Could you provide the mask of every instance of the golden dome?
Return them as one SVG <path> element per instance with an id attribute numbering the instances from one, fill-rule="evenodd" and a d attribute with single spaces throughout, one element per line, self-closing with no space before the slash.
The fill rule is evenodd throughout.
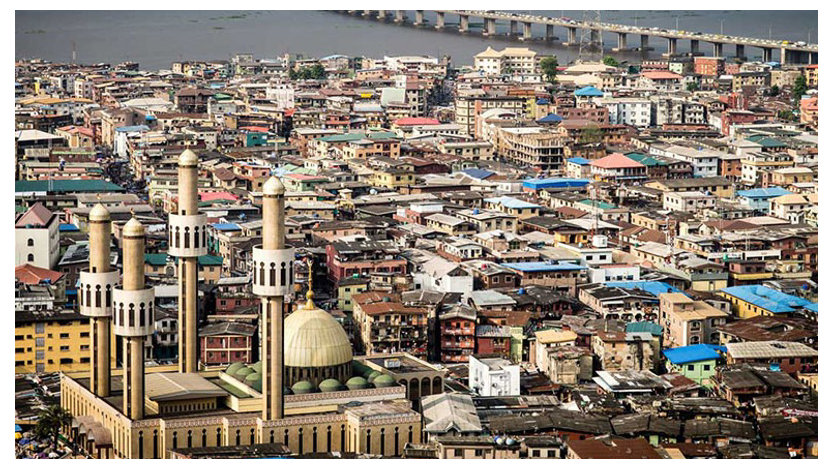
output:
<path id="1" fill-rule="evenodd" d="M 135 218 L 131 218 L 125 225 L 123 231 L 123 236 L 132 236 L 136 237 L 145 235 L 145 229 L 143 225 Z"/>
<path id="2" fill-rule="evenodd" d="M 283 195 L 285 192 L 285 188 L 280 179 L 272 175 L 265 183 L 263 187 L 263 195 Z"/>
<path id="3" fill-rule="evenodd" d="M 352 349 L 347 335 L 342 326 L 327 312 L 316 307 L 308 296 L 308 303 L 291 314 L 284 320 L 284 354 L 285 366 L 292 367 L 326 367 L 346 364 L 352 361 Z"/>
<path id="4" fill-rule="evenodd" d="M 98 203 L 91 210 L 89 214 L 89 221 L 110 221 L 110 213 L 102 204 Z"/>
<path id="5" fill-rule="evenodd" d="M 180 166 L 196 166 L 199 160 L 197 154 L 189 149 L 187 149 L 180 154 L 178 162 Z"/>

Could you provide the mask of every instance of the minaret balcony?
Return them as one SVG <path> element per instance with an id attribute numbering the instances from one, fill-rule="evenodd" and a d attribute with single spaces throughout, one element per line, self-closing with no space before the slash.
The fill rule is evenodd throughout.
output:
<path id="1" fill-rule="evenodd" d="M 79 310 L 82 315 L 90 317 L 108 317 L 112 315 L 113 295 L 120 278 L 119 271 L 115 270 L 109 272 L 99 273 L 94 273 L 86 270 L 80 272 L 78 292 L 79 300 Z"/>
<path id="2" fill-rule="evenodd" d="M 206 255 L 208 251 L 207 218 L 206 214 L 188 215 L 183 215 L 169 214 L 168 241 L 168 254 L 177 257 L 196 257 Z"/>
<path id="3" fill-rule="evenodd" d="M 252 291 L 255 296 L 289 296 L 293 294 L 294 280 L 293 264 L 295 257 L 295 252 L 294 248 L 270 250 L 263 249 L 261 245 L 253 247 L 253 278 Z"/>
<path id="4" fill-rule="evenodd" d="M 113 312 L 114 333 L 119 336 L 127 336 L 134 337 L 151 335 L 154 330 L 154 319 L 153 315 L 155 295 L 154 296 L 154 287 L 138 290 L 131 290 L 115 289 L 114 293 Z"/>

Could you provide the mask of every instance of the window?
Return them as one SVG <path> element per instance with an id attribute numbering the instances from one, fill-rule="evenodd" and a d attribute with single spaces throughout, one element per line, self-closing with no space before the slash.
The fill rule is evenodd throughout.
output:
<path id="1" fill-rule="evenodd" d="M 454 456 L 457 457 L 463 457 L 463 449 L 454 449 Z"/>
<path id="2" fill-rule="evenodd" d="M 27 246 L 32 247 L 34 246 L 34 240 L 31 238 L 30 237 L 27 241 Z"/>
<path id="3" fill-rule="evenodd" d="M 693 364 L 689 364 L 687 367 L 688 372 L 689 371 L 693 371 L 695 370 L 695 366 Z"/>
<path id="4" fill-rule="evenodd" d="M 40 337 L 35 339 L 36 345 L 36 347 L 44 347 L 44 338 Z"/>
<path id="5" fill-rule="evenodd" d="M 34 262 L 34 255 L 30 253 L 29 255 L 28 253 L 27 260 L 29 262 Z"/>
<path id="6" fill-rule="evenodd" d="M 475 449 L 475 456 L 478 457 L 482 457 L 484 454 L 484 450 L 482 449 Z"/>

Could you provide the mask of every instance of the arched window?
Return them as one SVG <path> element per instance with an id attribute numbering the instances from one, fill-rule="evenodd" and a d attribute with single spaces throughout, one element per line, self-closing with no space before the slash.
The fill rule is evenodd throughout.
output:
<path id="1" fill-rule="evenodd" d="M 27 260 L 30 262 L 34 262 L 34 255 L 30 253 L 29 255 L 28 253 Z"/>
<path id="2" fill-rule="evenodd" d="M 135 326 L 134 304 L 132 303 L 129 304 L 128 319 L 128 326 L 133 327 Z"/>
<path id="3" fill-rule="evenodd" d="M 191 448 L 192 446 L 192 431 L 190 430 L 188 430 L 187 435 L 187 448 Z"/>
<path id="4" fill-rule="evenodd" d="M 270 443 L 274 443 L 274 430 L 270 430 Z"/>
<path id="5" fill-rule="evenodd" d="M 154 429 L 153 434 L 153 458 L 156 459 L 158 458 L 158 431 Z"/>
<path id="6" fill-rule="evenodd" d="M 289 430 L 287 429 L 285 429 L 284 434 L 284 445 L 289 445 Z"/>
<path id="7" fill-rule="evenodd" d="M 410 426 L 408 428 L 408 441 L 409 443 L 413 443 L 413 428 L 414 427 Z"/>
<path id="8" fill-rule="evenodd" d="M 379 454 L 384 456 L 385 450 L 385 429 L 381 427 L 380 434 L 380 450 Z"/>
<path id="9" fill-rule="evenodd" d="M 207 246 L 206 241 L 206 228 L 204 225 L 202 228 L 202 246 Z"/>
<path id="10" fill-rule="evenodd" d="M 139 313 L 139 326 L 145 326 L 146 317 L 145 316 L 145 305 L 143 301 L 141 304 L 140 302 Z"/>
<path id="11" fill-rule="evenodd" d="M 263 286 L 265 282 L 265 267 L 263 262 L 260 263 L 259 279 L 258 283 Z"/>
<path id="12" fill-rule="evenodd" d="M 86 292 L 85 297 L 86 305 L 87 307 L 91 307 L 91 285 L 88 284 L 86 287 Z"/>
<path id="13" fill-rule="evenodd" d="M 205 428 L 203 428 L 201 434 L 201 445 L 202 447 L 206 447 L 207 445 L 207 433 Z"/>
<path id="14" fill-rule="evenodd" d="M 326 429 L 327 430 L 326 437 L 326 451 L 331 453 L 332 449 L 332 438 L 331 434 L 332 434 L 330 425 L 328 425 Z"/>
<path id="15" fill-rule="evenodd" d="M 286 281 L 287 283 L 286 276 L 286 263 L 282 261 L 281 266 L 281 278 L 280 282 L 281 282 L 280 286 L 286 286 Z"/>
<path id="16" fill-rule="evenodd" d="M 240 430 L 236 430 L 236 444 L 234 445 L 240 446 L 241 439 L 240 438 Z"/>
<path id="17" fill-rule="evenodd" d="M 178 225 L 176 228 L 175 226 L 175 237 L 174 239 L 175 247 L 178 248 L 180 247 L 180 229 Z"/>
<path id="18" fill-rule="evenodd" d="M 195 227 L 194 230 L 193 234 L 194 242 L 194 248 L 199 248 L 200 246 L 200 238 L 199 227 Z"/>
<path id="19" fill-rule="evenodd" d="M 303 441 L 303 428 L 299 428 L 298 431 L 298 442 L 299 454 L 303 454 L 304 450 Z"/>
<path id="20" fill-rule="evenodd" d="M 345 452 L 346 441 L 345 430 L 345 425 L 343 424 L 341 425 L 340 434 L 340 442 L 341 440 L 340 448 L 341 452 Z"/>
<path id="21" fill-rule="evenodd" d="M 312 432 L 312 452 L 315 453 L 317 452 L 317 427 L 314 426 Z"/>
<path id="22" fill-rule="evenodd" d="M 365 452 L 367 453 L 371 453 L 371 431 L 369 428 L 366 432 L 366 441 Z"/>
<path id="23" fill-rule="evenodd" d="M 252 429 L 250 429 L 250 445 L 253 445 L 255 440 L 255 433 L 254 428 Z"/>
<path id="24" fill-rule="evenodd" d="M 221 428 L 219 427 L 217 428 L 216 429 L 216 446 L 220 446 L 221 444 Z"/>
<path id="25" fill-rule="evenodd" d="M 184 248 L 188 249 L 190 246 L 191 239 L 190 238 L 190 228 L 188 227 L 184 227 Z"/>
<path id="26" fill-rule="evenodd" d="M 29 238 L 27 242 L 27 246 L 32 247 L 34 246 L 34 239 L 30 238 Z"/>
<path id="27" fill-rule="evenodd" d="M 175 431 L 173 432 L 172 443 L 172 448 L 176 449 L 177 447 L 177 431 Z"/>
<path id="28" fill-rule="evenodd" d="M 105 286 L 105 307 L 109 307 L 108 308 L 112 306 L 112 300 L 111 287 L 109 284 Z"/>
<path id="29" fill-rule="evenodd" d="M 394 454 L 395 456 L 399 456 L 399 428 L 395 426 L 394 431 Z"/>
<path id="30" fill-rule="evenodd" d="M 96 288 L 95 297 L 95 307 L 100 309 L 101 305 L 101 287 L 100 285 L 96 285 L 95 290 Z"/>
<path id="31" fill-rule="evenodd" d="M 275 268 L 276 267 L 275 263 L 270 263 L 269 276 L 269 285 L 271 286 L 275 286 L 276 279 L 276 275 Z"/>
<path id="32" fill-rule="evenodd" d="M 144 442 L 143 431 L 139 431 L 138 436 L 138 458 L 140 459 L 144 458 Z"/>

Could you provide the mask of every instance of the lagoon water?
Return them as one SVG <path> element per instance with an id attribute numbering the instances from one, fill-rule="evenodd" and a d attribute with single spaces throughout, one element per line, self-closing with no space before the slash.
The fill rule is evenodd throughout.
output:
<path id="1" fill-rule="evenodd" d="M 334 54 L 375 56 L 390 55 L 450 55 L 454 64 L 471 64 L 473 55 L 490 45 L 497 48 L 523 44 L 544 54 L 555 54 L 561 64 L 576 58 L 579 49 L 560 46 L 567 33 L 563 28 L 554 28 L 559 41 L 522 41 L 499 38 L 484 38 L 473 22 L 470 34 L 462 35 L 452 30 L 440 32 L 431 27 L 421 28 L 354 17 L 327 11 L 51 11 L 17 11 L 15 15 L 15 58 L 40 58 L 52 61 L 70 62 L 74 43 L 79 63 L 137 61 L 144 70 L 169 69 L 173 60 L 228 59 L 237 52 L 249 52 L 260 58 L 273 58 L 288 52 L 318 57 Z M 601 21 L 673 29 L 677 21 L 680 30 L 720 33 L 722 19 L 725 34 L 809 42 L 817 43 L 817 11 L 603 11 Z M 656 49 L 644 56 L 637 52 L 613 54 L 621 60 L 639 60 L 644 57 L 659 57 L 665 50 L 665 41 L 656 38 L 650 43 Z M 581 11 L 515 12 L 582 19 Z M 605 34 L 604 40 L 606 49 L 616 46 L 616 36 Z M 747 48 L 746 54 L 752 58 L 760 56 L 762 50 Z M 498 24 L 498 34 L 508 33 L 509 24 Z M 629 47 L 638 46 L 639 36 L 629 36 Z M 678 41 L 679 51 L 688 52 L 688 41 Z M 534 35 L 544 36 L 544 26 L 534 29 Z M 710 45 L 702 42 L 700 51 L 710 53 Z M 433 27 L 435 19 L 428 11 L 425 18 Z M 725 54 L 735 54 L 735 48 L 724 46 Z M 446 15 L 447 24 L 458 20 L 454 15 Z M 409 23 L 413 22 L 414 10 L 409 10 Z"/>

